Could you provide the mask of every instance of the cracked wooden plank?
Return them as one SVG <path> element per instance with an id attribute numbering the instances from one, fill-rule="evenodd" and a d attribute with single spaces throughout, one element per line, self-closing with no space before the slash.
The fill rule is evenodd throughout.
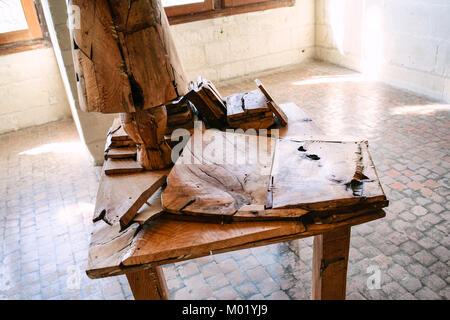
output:
<path id="1" fill-rule="evenodd" d="M 164 212 L 161 201 L 161 196 L 162 188 L 160 188 L 147 200 L 134 218 L 133 221 L 143 225 L 161 216 Z"/>
<path id="2" fill-rule="evenodd" d="M 125 147 L 121 148 L 111 148 L 106 152 L 105 157 L 107 159 L 118 159 L 131 158 L 136 159 L 137 151 L 136 147 Z"/>
<path id="3" fill-rule="evenodd" d="M 281 139 L 277 145 L 272 172 L 272 204 L 274 209 L 293 208 L 300 208 L 310 211 L 323 211 L 346 207 L 358 206 L 362 208 L 370 203 L 383 202 L 386 198 L 382 189 L 372 161 L 369 155 L 367 142 L 363 141 L 359 142 L 311 141 L 297 141 Z"/>
<path id="4" fill-rule="evenodd" d="M 279 237 L 288 234 L 297 234 L 305 231 L 305 227 L 300 221 L 292 222 L 281 221 L 273 222 L 256 222 L 250 223 L 242 222 L 238 222 L 230 224 L 209 224 L 206 228 L 204 223 L 187 221 L 175 221 L 164 219 L 158 219 L 144 226 L 137 239 L 130 248 L 127 255 L 122 261 L 122 265 L 125 267 L 135 266 L 147 263 L 163 261 L 166 263 L 207 255 L 214 250 L 223 250 L 229 247 L 244 245 L 252 246 L 252 243 L 266 239 Z M 170 246 L 166 245 L 170 242 Z"/>
<path id="5" fill-rule="evenodd" d="M 111 175 L 124 174 L 137 173 L 143 171 L 144 169 L 140 163 L 135 160 L 131 159 L 116 159 L 108 158 L 105 162 L 105 164 L 104 171 L 106 175 Z"/>
<path id="6" fill-rule="evenodd" d="M 140 0 L 130 1 L 108 0 L 74 0 L 70 3 L 79 7 L 81 19 L 80 26 L 74 26 L 71 30 L 74 54 L 74 61 L 77 72 L 80 95 L 80 104 L 83 111 L 108 113 L 131 112 L 141 109 L 153 108 L 169 102 L 185 94 L 188 89 L 188 84 L 170 32 L 170 28 L 163 8 L 159 0 Z M 89 97 L 100 97 L 97 99 L 89 99 Z"/>
<path id="7" fill-rule="evenodd" d="M 189 142 L 168 177 L 168 185 L 162 195 L 163 208 L 169 213 L 185 216 L 185 220 L 192 216 L 221 222 L 264 220 L 295 220 L 308 213 L 341 209 L 342 213 L 351 210 L 374 209 L 372 204 L 376 203 L 383 207 L 388 205 L 365 142 L 307 141 L 296 141 L 206 130 L 201 143 L 195 142 L 195 137 Z M 270 146 L 263 157 L 257 159 L 260 145 Z M 259 162 L 262 158 L 266 159 L 265 163 Z M 277 141 L 276 147 L 272 145 Z"/>
<path id="8" fill-rule="evenodd" d="M 88 257 L 87 274 L 90 278 L 96 278 L 105 276 L 109 276 L 122 273 L 120 266 L 122 261 L 123 257 L 127 255 L 130 249 L 139 227 L 139 223 L 134 223 L 125 230 L 122 231 L 119 223 L 111 225 L 102 220 L 101 220 L 94 223 L 93 229 L 91 233 L 91 239 Z"/>
<path id="9" fill-rule="evenodd" d="M 96 204 L 93 218 L 94 222 L 103 220 L 109 224 L 113 225 L 120 222 L 122 227 L 126 227 L 134 218 L 139 210 L 150 197 L 153 194 L 165 183 L 168 171 L 147 171 L 139 173 L 108 176 L 107 174 L 102 174 L 97 196 Z"/>
<path id="10" fill-rule="evenodd" d="M 272 157 L 273 139 L 271 138 L 206 130 L 202 137 L 191 138 L 171 172 L 168 178 L 168 187 L 163 191 L 162 198 L 163 207 L 167 212 L 178 214 L 228 216 L 235 214 L 242 206 L 253 204 L 258 205 L 264 205 L 266 201 L 266 195 L 268 176 L 270 172 L 270 164 Z M 214 149 L 217 153 L 212 152 Z"/>
<path id="11" fill-rule="evenodd" d="M 267 90 L 263 85 L 260 80 L 256 79 L 255 82 L 259 88 L 269 101 L 269 107 L 273 112 L 276 116 L 282 126 L 286 126 L 288 123 L 288 118 L 287 116 L 282 109 L 274 100 Z"/>

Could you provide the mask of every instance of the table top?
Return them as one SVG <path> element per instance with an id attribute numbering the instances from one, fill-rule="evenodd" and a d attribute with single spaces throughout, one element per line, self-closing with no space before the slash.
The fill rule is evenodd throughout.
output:
<path id="1" fill-rule="evenodd" d="M 87 275 L 91 278 L 101 278 L 125 273 L 147 268 L 153 265 L 160 265 L 208 255 L 307 237 L 317 235 L 340 227 L 356 225 L 384 217 L 386 213 L 380 208 L 374 208 L 324 217 L 317 216 L 311 221 L 269 221 L 235 222 L 228 224 L 174 220 L 164 213 L 159 218 L 141 226 L 138 222 L 133 223 L 122 231 L 119 223 L 108 224 L 103 220 L 95 221 L 91 237 Z M 289 124 L 279 130 L 280 138 L 289 138 L 310 139 L 320 137 L 326 137 L 324 133 L 301 108 L 292 103 L 280 105 L 289 119 Z"/>

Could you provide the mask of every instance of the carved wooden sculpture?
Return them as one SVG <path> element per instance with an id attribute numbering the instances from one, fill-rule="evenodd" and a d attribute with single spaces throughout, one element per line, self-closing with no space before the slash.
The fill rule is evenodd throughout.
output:
<path id="1" fill-rule="evenodd" d="M 73 52 L 80 106 L 86 112 L 121 113 L 122 124 L 124 129 L 137 145 L 137 159 L 145 169 L 161 169 L 171 165 L 170 148 L 164 139 L 164 134 L 166 130 L 167 116 L 165 105 L 187 93 L 189 85 L 172 39 L 167 18 L 160 0 L 72 0 L 71 4 L 80 7 L 80 28 L 74 28 L 71 33 L 73 40 Z"/>

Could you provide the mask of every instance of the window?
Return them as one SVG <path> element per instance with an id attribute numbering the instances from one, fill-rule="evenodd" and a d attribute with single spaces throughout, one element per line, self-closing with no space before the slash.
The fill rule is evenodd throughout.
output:
<path id="1" fill-rule="evenodd" d="M 37 47 L 44 39 L 44 38 L 37 9 L 33 0 L 0 0 L 0 54 L 12 51 L 20 51 Z"/>
<path id="2" fill-rule="evenodd" d="M 166 13 L 171 24 L 176 24 L 230 15 L 249 12 L 295 5 L 295 0 L 162 0 L 162 4 L 166 9 Z"/>

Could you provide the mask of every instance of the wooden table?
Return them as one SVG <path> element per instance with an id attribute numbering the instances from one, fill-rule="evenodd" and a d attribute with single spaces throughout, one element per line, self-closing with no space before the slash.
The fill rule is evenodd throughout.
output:
<path id="1" fill-rule="evenodd" d="M 102 220 L 95 222 L 92 234 L 87 275 L 93 279 L 126 274 L 129 283 L 135 299 L 169 299 L 169 294 L 161 265 L 227 252 L 314 236 L 314 247 L 312 273 L 312 299 L 345 299 L 347 270 L 351 229 L 352 226 L 383 218 L 386 213 L 380 209 L 372 209 L 357 213 L 341 214 L 335 219 L 322 220 L 318 219 L 306 224 L 299 221 L 280 221 L 234 222 L 230 224 L 220 224 L 189 221 L 169 220 L 164 214 L 157 219 L 141 226 L 136 222 L 123 231 L 120 231 L 120 224 L 109 225 Z M 288 126 L 280 129 L 280 137 L 301 137 L 306 139 L 325 135 L 297 105 L 291 104 L 280 105 L 289 118 Z"/>

